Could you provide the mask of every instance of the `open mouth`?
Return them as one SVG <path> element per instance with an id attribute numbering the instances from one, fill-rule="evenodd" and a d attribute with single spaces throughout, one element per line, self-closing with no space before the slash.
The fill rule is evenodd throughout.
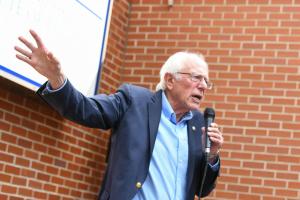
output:
<path id="1" fill-rule="evenodd" d="M 192 95 L 192 98 L 194 102 L 198 103 L 202 100 L 202 96 L 200 95 Z"/>

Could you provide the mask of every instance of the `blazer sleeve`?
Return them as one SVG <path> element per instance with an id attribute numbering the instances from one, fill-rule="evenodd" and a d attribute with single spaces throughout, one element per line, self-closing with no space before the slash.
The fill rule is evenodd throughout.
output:
<path id="1" fill-rule="evenodd" d="M 126 85 L 122 86 L 116 93 L 110 95 L 102 94 L 96 95 L 92 97 L 87 97 L 85 96 L 74 88 L 71 83 L 67 80 L 66 84 L 60 89 L 54 92 L 50 92 L 46 87 L 47 82 L 38 89 L 37 94 L 59 113 L 64 117 L 70 120 L 80 124 L 88 127 L 95 128 L 108 129 L 115 125 L 122 117 L 124 113 L 125 113 L 131 102 L 129 92 L 130 94 L 130 87 Z"/>
<path id="2" fill-rule="evenodd" d="M 211 165 L 206 162 L 205 159 L 203 159 L 203 163 L 207 165 L 207 169 L 204 183 L 202 191 L 200 195 L 203 197 L 208 196 L 213 190 L 216 186 L 216 182 L 219 175 L 220 169 L 220 164 L 221 162 L 219 156 L 218 157 L 218 163 L 219 167 L 217 170 L 213 170 Z M 202 168 L 201 175 L 201 181 L 203 178 L 204 174 L 204 165 L 202 165 L 201 170 Z M 199 185 L 198 192 L 197 194 L 199 194 L 200 186 L 201 182 Z M 204 158 L 206 157 L 202 157 Z"/>

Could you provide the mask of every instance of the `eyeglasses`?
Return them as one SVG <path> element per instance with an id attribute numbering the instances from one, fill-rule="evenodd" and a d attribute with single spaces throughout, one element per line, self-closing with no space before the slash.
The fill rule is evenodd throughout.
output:
<path id="1" fill-rule="evenodd" d="M 206 89 L 212 89 L 213 85 L 213 83 L 208 81 L 204 76 L 200 75 L 196 75 L 192 73 L 178 72 L 174 73 L 177 74 L 189 75 L 191 81 L 192 81 L 198 84 L 202 82 L 203 82 L 203 80 L 205 81 L 206 85 Z"/>

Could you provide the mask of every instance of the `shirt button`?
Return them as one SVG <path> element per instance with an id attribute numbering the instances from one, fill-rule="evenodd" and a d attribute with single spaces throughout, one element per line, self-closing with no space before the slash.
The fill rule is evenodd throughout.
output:
<path id="1" fill-rule="evenodd" d="M 143 185 L 139 182 L 136 183 L 136 188 L 140 189 L 142 186 Z"/>

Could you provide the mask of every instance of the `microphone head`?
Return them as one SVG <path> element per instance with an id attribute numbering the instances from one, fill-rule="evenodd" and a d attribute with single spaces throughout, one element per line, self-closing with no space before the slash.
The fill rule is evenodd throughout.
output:
<path id="1" fill-rule="evenodd" d="M 206 119 L 210 117 L 213 118 L 215 117 L 215 112 L 213 108 L 206 108 L 204 112 L 204 118 L 206 118 Z"/>

